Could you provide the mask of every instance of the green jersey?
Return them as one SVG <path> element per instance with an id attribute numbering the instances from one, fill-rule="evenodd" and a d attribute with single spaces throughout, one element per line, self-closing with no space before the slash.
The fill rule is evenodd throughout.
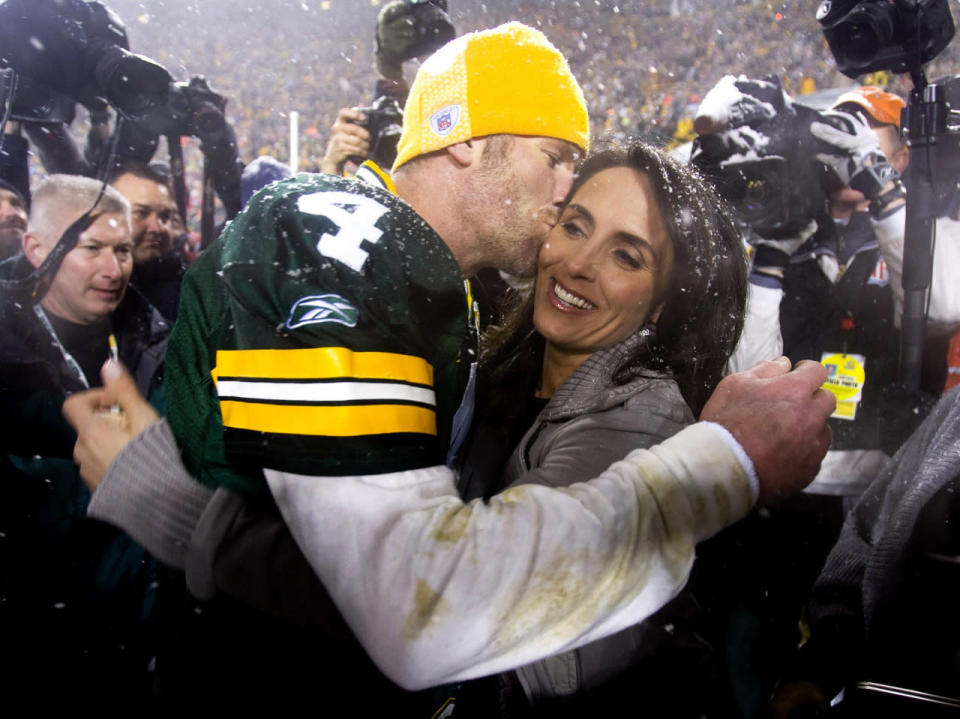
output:
<path id="1" fill-rule="evenodd" d="M 247 493 L 265 491 L 261 467 L 308 475 L 357 475 L 399 471 L 444 464 L 458 409 L 476 353 L 476 330 L 468 287 L 451 252 L 431 227 L 413 209 L 390 192 L 367 183 L 327 175 L 303 174 L 261 190 L 184 276 L 180 311 L 167 354 L 166 377 L 169 419 L 189 469 L 205 484 Z"/>

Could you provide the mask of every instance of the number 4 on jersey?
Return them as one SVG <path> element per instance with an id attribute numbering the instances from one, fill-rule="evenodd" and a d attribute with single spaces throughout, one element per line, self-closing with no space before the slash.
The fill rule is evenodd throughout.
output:
<path id="1" fill-rule="evenodd" d="M 298 209 L 304 213 L 324 216 L 336 224 L 338 229 L 335 233 L 325 233 L 317 243 L 317 250 L 325 256 L 338 260 L 359 273 L 369 254 L 360 246 L 364 240 L 375 244 L 384 233 L 374 225 L 389 209 L 372 198 L 352 193 L 336 191 L 337 192 L 318 192 L 302 196 L 298 200 Z"/>

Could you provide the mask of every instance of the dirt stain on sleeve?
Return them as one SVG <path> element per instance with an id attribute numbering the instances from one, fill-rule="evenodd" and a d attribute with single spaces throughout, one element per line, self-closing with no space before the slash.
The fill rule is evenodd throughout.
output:
<path id="1" fill-rule="evenodd" d="M 406 640 L 416 640 L 429 626 L 440 618 L 449 613 L 450 609 L 449 604 L 425 580 L 419 579 L 415 588 L 413 600 L 413 607 L 404 622 L 401 635 Z"/>
<path id="2" fill-rule="evenodd" d="M 432 538 L 437 542 L 450 543 L 456 543 L 463 537 L 466 532 L 472 516 L 473 507 L 469 505 L 464 505 L 451 511 L 441 520 L 438 523 L 432 534 Z"/>

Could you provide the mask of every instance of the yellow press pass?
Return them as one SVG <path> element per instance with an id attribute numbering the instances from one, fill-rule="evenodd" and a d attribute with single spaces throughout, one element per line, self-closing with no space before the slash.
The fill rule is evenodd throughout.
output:
<path id="1" fill-rule="evenodd" d="M 837 408 L 831 416 L 839 419 L 854 420 L 858 405 L 862 397 L 862 390 L 865 383 L 865 359 L 864 355 L 824 352 L 821 361 L 828 371 L 828 376 L 823 388 L 833 393 L 837 400 Z"/>

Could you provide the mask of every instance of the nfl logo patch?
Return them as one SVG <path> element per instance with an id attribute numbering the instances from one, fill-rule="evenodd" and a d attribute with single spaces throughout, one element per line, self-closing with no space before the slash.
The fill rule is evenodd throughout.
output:
<path id="1" fill-rule="evenodd" d="M 460 117 L 460 105 L 448 105 L 434 112 L 430 118 L 430 125 L 432 130 L 438 135 L 442 137 L 448 135 L 455 128 L 459 121 Z"/>

